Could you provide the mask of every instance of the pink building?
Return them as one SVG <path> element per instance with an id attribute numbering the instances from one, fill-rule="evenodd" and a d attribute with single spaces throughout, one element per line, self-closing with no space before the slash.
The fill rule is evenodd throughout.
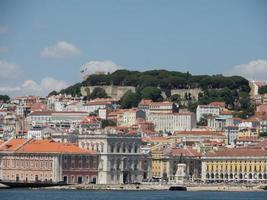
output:
<path id="1" fill-rule="evenodd" d="M 7 181 L 37 182 L 55 182 L 63 181 L 70 184 L 97 182 L 98 157 L 96 153 L 93 151 L 82 149 L 72 144 L 54 142 L 53 140 L 36 140 L 32 139 L 28 140 L 24 139 L 12 139 L 6 142 L 5 142 L 0 145 L 0 179 Z"/>

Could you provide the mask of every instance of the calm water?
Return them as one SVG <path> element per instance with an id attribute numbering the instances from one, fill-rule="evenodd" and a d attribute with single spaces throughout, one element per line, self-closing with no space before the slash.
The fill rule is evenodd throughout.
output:
<path id="1" fill-rule="evenodd" d="M 136 200 L 175 200 L 180 199 L 184 200 L 189 199 L 194 199 L 198 200 L 202 199 L 207 200 L 215 199 L 228 200 L 235 200 L 239 199 L 246 200 L 244 199 L 253 200 L 267 200 L 267 192 L 242 192 L 244 193 L 236 192 L 199 192 L 165 191 L 134 192 L 122 191 L 77 191 L 73 191 L 41 190 L 15 190 L 0 190 L 0 200 L 63 200 L 69 200 L 73 199 L 78 200 Z"/>

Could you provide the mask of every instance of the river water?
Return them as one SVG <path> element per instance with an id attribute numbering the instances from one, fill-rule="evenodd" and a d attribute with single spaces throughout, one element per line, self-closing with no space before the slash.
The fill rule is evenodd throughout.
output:
<path id="1" fill-rule="evenodd" d="M 73 200 L 71 199 L 78 200 L 175 200 L 179 199 L 184 200 L 191 199 L 202 200 L 211 200 L 215 199 L 222 200 L 236 200 L 240 199 L 245 200 L 267 200 L 267 192 L 201 192 L 167 191 L 95 191 L 73 190 L 38 190 L 16 189 L 2 189 L 0 192 L 0 200 Z"/>

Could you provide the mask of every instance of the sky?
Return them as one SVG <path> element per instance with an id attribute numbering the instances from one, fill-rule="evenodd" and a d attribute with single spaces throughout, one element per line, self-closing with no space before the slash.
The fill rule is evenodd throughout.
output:
<path id="1" fill-rule="evenodd" d="M 93 73 L 97 71 L 113 71 L 117 69 L 139 70 L 164 69 L 176 71 L 189 72 L 193 74 L 212 74 L 241 75 L 252 80 L 267 81 L 267 1 L 263 0 L 163 0 L 64 0 L 0 0 L 0 94 L 17 95 L 46 95 L 52 90 L 59 90 L 82 80 L 81 70 L 86 69 L 87 73 Z"/>

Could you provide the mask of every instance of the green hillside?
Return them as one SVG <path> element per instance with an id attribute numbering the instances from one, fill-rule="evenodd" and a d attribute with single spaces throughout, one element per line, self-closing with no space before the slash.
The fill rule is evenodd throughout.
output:
<path id="1" fill-rule="evenodd" d="M 125 107 L 136 106 L 142 97 L 153 97 L 152 93 L 156 91 L 155 88 L 158 88 L 166 94 L 167 100 L 171 100 L 180 103 L 180 101 L 187 101 L 187 107 L 194 112 L 198 104 L 207 104 L 213 101 L 224 101 L 229 109 L 245 111 L 250 114 L 253 109 L 249 99 L 249 93 L 250 89 L 248 80 L 240 76 L 231 76 L 227 77 L 222 75 L 193 75 L 188 72 L 184 73 L 180 72 L 163 70 L 153 70 L 141 72 L 137 71 L 122 70 L 118 70 L 110 74 L 91 74 L 85 81 L 78 83 L 60 91 L 60 93 L 75 95 L 80 95 L 80 90 L 81 86 L 111 85 L 126 86 L 136 86 L 136 93 L 131 94 L 129 93 L 125 95 L 130 95 L 131 100 L 135 99 L 136 102 L 130 102 L 132 103 L 127 102 L 127 96 L 122 98 L 123 100 L 123 105 L 129 105 Z M 199 98 L 198 101 L 193 101 L 190 97 L 190 93 L 186 97 L 172 96 L 170 94 L 171 89 L 192 89 L 194 88 L 200 88 L 203 92 L 199 94 Z M 160 97 L 157 97 L 156 100 L 164 100 Z"/>

